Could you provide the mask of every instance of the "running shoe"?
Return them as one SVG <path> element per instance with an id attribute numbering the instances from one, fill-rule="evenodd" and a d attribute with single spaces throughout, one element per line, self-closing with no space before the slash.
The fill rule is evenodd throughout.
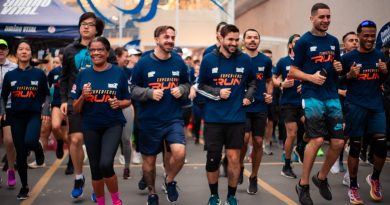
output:
<path id="1" fill-rule="evenodd" d="M 318 173 L 312 177 L 312 180 L 315 185 L 319 188 L 319 191 L 322 197 L 327 200 L 332 200 L 332 195 L 329 184 L 328 183 L 327 179 L 323 180 L 320 180 L 318 177 Z"/>
<path id="2" fill-rule="evenodd" d="M 340 168 L 339 163 L 337 160 L 332 166 L 330 171 L 332 174 L 336 174 L 340 172 Z"/>
<path id="3" fill-rule="evenodd" d="M 177 182 L 175 181 L 171 181 L 173 182 L 165 183 L 167 198 L 167 199 L 169 202 L 174 203 L 178 201 L 179 195 L 178 191 L 177 190 Z"/>
<path id="4" fill-rule="evenodd" d="M 124 155 L 120 154 L 118 158 L 118 160 L 121 165 L 125 165 L 125 160 Z"/>
<path id="5" fill-rule="evenodd" d="M 159 205 L 158 196 L 157 194 L 152 194 L 148 196 L 148 199 L 146 205 Z"/>
<path id="6" fill-rule="evenodd" d="M 71 197 L 75 199 L 76 199 L 83 196 L 83 190 L 85 182 L 85 177 L 82 178 L 84 179 L 78 179 L 74 181 L 74 185 L 73 189 L 71 193 Z"/>
<path id="7" fill-rule="evenodd" d="M 302 164 L 303 164 L 304 156 L 304 149 L 302 150 L 298 149 L 298 146 L 294 146 L 293 151 L 298 158 L 298 162 Z"/>
<path id="8" fill-rule="evenodd" d="M 273 152 L 271 150 L 271 145 L 269 144 L 265 144 L 263 151 L 266 155 L 273 155 Z"/>
<path id="9" fill-rule="evenodd" d="M 208 205 L 221 205 L 221 203 L 220 199 L 218 195 L 211 195 L 208 202 Z"/>
<path id="10" fill-rule="evenodd" d="M 238 205 L 238 203 L 236 197 L 231 195 L 231 196 L 228 197 L 226 203 L 225 201 L 225 205 Z"/>
<path id="11" fill-rule="evenodd" d="M 139 190 L 145 190 L 147 188 L 146 181 L 145 183 L 143 176 L 138 183 L 138 186 Z"/>
<path id="12" fill-rule="evenodd" d="M 381 185 L 379 181 L 380 180 L 374 180 L 371 178 L 371 174 L 369 174 L 366 178 L 367 183 L 370 185 L 370 195 L 373 200 L 377 201 L 381 201 L 382 197 L 382 190 Z"/>
<path id="13" fill-rule="evenodd" d="M 351 204 L 355 204 L 358 205 L 363 204 L 363 200 L 362 200 L 357 187 L 353 187 L 349 189 L 348 194 L 350 201 Z"/>
<path id="14" fill-rule="evenodd" d="M 346 172 L 344 175 L 342 182 L 342 184 L 348 187 L 350 187 L 350 181 L 349 172 Z"/>
<path id="15" fill-rule="evenodd" d="M 299 183 L 296 186 L 296 192 L 298 195 L 299 201 L 301 204 L 302 205 L 313 205 L 313 202 L 310 195 L 309 189 L 309 185 L 300 186 Z"/>
<path id="16" fill-rule="evenodd" d="M 127 179 L 131 178 L 130 173 L 130 169 L 128 168 L 124 168 L 123 173 L 123 179 L 127 180 Z"/>
<path id="17" fill-rule="evenodd" d="M 17 196 L 17 199 L 20 200 L 24 200 L 28 198 L 29 197 L 28 192 L 29 194 L 29 188 L 23 187 L 22 187 L 19 192 Z"/>
<path id="18" fill-rule="evenodd" d="M 41 168 L 46 166 L 46 164 L 44 163 L 40 165 L 37 165 L 39 164 L 35 161 L 32 162 L 28 164 L 28 168 L 33 169 Z"/>
<path id="19" fill-rule="evenodd" d="M 7 172 L 7 184 L 9 188 L 13 188 L 16 184 L 16 181 L 15 170 L 13 170 L 9 169 Z"/>
<path id="20" fill-rule="evenodd" d="M 132 163 L 135 164 L 140 164 L 142 160 L 142 157 L 140 153 L 135 151 L 133 151 L 132 156 L 133 156 L 132 159 Z"/>
<path id="21" fill-rule="evenodd" d="M 294 173 L 291 167 L 283 166 L 281 173 L 282 176 L 286 176 L 285 177 L 294 179 L 297 178 L 296 174 Z"/>
<path id="22" fill-rule="evenodd" d="M 91 201 L 95 203 L 97 203 L 96 194 L 93 192 L 92 191 L 91 197 Z"/>
<path id="23" fill-rule="evenodd" d="M 37 166 L 42 166 L 44 164 L 45 160 L 44 152 L 43 147 L 41 141 L 39 141 L 39 144 L 37 150 L 35 151 L 36 161 L 35 159 Z"/>
<path id="24" fill-rule="evenodd" d="M 249 184 L 247 189 L 247 193 L 251 195 L 255 195 L 257 192 L 258 191 L 257 176 L 253 177 L 249 177 L 248 182 L 249 180 Z"/>

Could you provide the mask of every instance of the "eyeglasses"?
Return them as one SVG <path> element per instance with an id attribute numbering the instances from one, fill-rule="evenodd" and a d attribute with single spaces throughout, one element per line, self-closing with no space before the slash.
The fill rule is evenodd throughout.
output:
<path id="1" fill-rule="evenodd" d="M 90 53 L 95 53 L 93 52 L 101 53 L 107 50 L 104 48 L 99 48 L 93 49 L 95 48 L 90 48 L 88 49 Z"/>
<path id="2" fill-rule="evenodd" d="M 359 26 L 360 27 L 371 27 L 375 26 L 376 28 L 376 24 L 372 21 L 368 20 L 364 20 L 366 21 L 361 22 Z"/>
<path id="3" fill-rule="evenodd" d="M 83 22 L 82 21 L 81 26 L 84 26 L 93 27 L 97 25 L 93 22 Z"/>

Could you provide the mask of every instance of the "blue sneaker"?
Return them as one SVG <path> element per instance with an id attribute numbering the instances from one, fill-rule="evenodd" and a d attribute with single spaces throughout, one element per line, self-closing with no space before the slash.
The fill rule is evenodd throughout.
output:
<path id="1" fill-rule="evenodd" d="M 158 199 L 158 195 L 156 194 L 152 194 L 148 196 L 148 200 L 146 204 L 147 205 L 159 205 Z"/>
<path id="2" fill-rule="evenodd" d="M 85 182 L 85 177 L 82 178 L 84 179 L 79 179 L 74 181 L 74 185 L 73 189 L 71 193 L 71 197 L 75 199 L 76 199 L 83 196 L 83 189 Z"/>
<path id="3" fill-rule="evenodd" d="M 221 203 L 220 199 L 218 195 L 211 195 L 208 202 L 208 205 L 221 205 Z"/>
<path id="4" fill-rule="evenodd" d="M 177 190 L 177 182 L 175 181 L 173 181 L 169 183 L 165 183 L 166 190 L 167 196 L 167 200 L 172 203 L 177 202 L 178 198 L 179 198 L 179 194 Z"/>
<path id="5" fill-rule="evenodd" d="M 139 190 L 145 190 L 147 188 L 146 181 L 145 183 L 143 176 L 138 183 L 138 186 Z"/>
<path id="6" fill-rule="evenodd" d="M 92 202 L 97 203 L 96 194 L 94 192 L 91 194 L 91 198 Z"/>
<path id="7" fill-rule="evenodd" d="M 230 196 L 227 198 L 227 202 L 226 200 L 225 205 L 238 205 L 238 204 L 237 200 L 235 196 Z"/>

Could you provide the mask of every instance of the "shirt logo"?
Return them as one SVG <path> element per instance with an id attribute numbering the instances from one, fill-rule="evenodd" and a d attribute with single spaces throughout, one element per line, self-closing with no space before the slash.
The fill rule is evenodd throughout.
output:
<path id="1" fill-rule="evenodd" d="M 71 93 L 76 93 L 77 86 L 75 85 L 77 84 L 73 84 L 72 88 Z"/>
<path id="2" fill-rule="evenodd" d="M 330 46 L 331 50 L 335 50 L 335 46 L 331 45 L 333 46 Z"/>
<path id="3" fill-rule="evenodd" d="M 11 86 L 15 86 L 17 82 L 18 81 L 11 81 L 10 85 L 11 83 Z"/>
<path id="4" fill-rule="evenodd" d="M 59 76 L 60 75 L 54 75 L 54 80 L 57 80 Z"/>
<path id="5" fill-rule="evenodd" d="M 154 71 L 149 71 L 151 72 L 147 72 L 149 73 L 147 74 L 149 78 L 154 77 L 154 76 L 156 72 Z"/>
<path id="6" fill-rule="evenodd" d="M 38 86 L 38 81 L 31 81 L 31 85 Z"/>
<path id="7" fill-rule="evenodd" d="M 180 71 L 172 71 L 172 76 L 179 76 L 180 75 Z"/>
<path id="8" fill-rule="evenodd" d="M 108 83 L 108 88 L 117 89 L 118 85 L 118 83 L 111 83 L 113 84 Z"/>
<path id="9" fill-rule="evenodd" d="M 317 50 L 317 46 L 312 46 L 311 48 L 310 46 L 310 51 L 313 52 Z"/>
<path id="10" fill-rule="evenodd" d="M 263 65 L 262 67 L 258 67 L 258 71 L 260 72 L 264 72 L 264 68 L 265 69 Z"/>
<path id="11" fill-rule="evenodd" d="M 239 73 L 244 73 L 244 68 L 242 67 L 238 68 L 236 68 L 236 72 Z"/>
<path id="12" fill-rule="evenodd" d="M 286 66 L 286 71 L 289 71 L 290 70 L 290 66 Z"/>
<path id="13" fill-rule="evenodd" d="M 212 73 L 215 74 L 213 73 L 218 73 L 218 67 L 214 67 L 216 68 L 212 68 Z"/>

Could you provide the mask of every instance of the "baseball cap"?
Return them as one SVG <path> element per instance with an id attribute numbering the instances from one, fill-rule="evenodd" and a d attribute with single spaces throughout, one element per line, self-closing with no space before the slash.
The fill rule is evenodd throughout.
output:
<path id="1" fill-rule="evenodd" d="M 138 49 L 132 48 L 130 48 L 129 50 L 128 48 L 128 53 L 129 57 L 131 55 L 141 55 L 142 53 L 143 52 Z"/>
<path id="2" fill-rule="evenodd" d="M 8 44 L 7 43 L 4 39 L 0 39 L 0 45 L 3 45 L 8 48 Z"/>

